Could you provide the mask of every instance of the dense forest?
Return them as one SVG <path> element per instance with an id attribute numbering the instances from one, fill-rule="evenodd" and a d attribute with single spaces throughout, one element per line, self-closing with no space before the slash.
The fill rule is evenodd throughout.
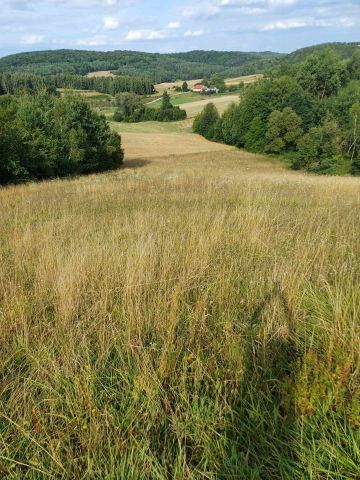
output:
<path id="1" fill-rule="evenodd" d="M 304 62 L 296 64 L 284 64 L 265 79 L 244 89 L 239 104 L 232 104 L 221 118 L 214 105 L 209 104 L 194 122 L 193 130 L 209 139 L 240 147 L 255 152 L 278 154 L 289 160 L 293 169 L 304 169 L 312 172 L 342 174 L 347 173 L 360 174 L 360 50 L 355 51 L 349 60 L 344 60 L 330 48 L 325 48 L 306 58 Z"/>
<path id="2" fill-rule="evenodd" d="M 330 48 L 339 56 L 344 60 L 349 59 L 353 55 L 355 51 L 359 50 L 359 42 L 346 43 L 344 42 L 334 42 L 332 43 L 326 43 L 303 48 L 297 50 L 286 56 L 286 61 L 289 63 L 300 63 L 306 60 L 308 56 L 312 55 L 319 52 L 325 48 Z"/>
<path id="3" fill-rule="evenodd" d="M 5 94 L 13 94 L 22 90 L 33 91 L 45 88 L 53 92 L 58 88 L 82 90 L 95 90 L 99 92 L 114 95 L 123 92 L 132 92 L 141 95 L 153 94 L 154 87 L 150 80 L 144 78 L 132 76 L 118 76 L 115 78 L 110 77 L 90 78 L 85 76 L 70 74 L 59 74 L 47 76 L 41 76 L 25 72 L 15 72 L 13 73 L 6 73 L 0 74 L 0 95 Z"/>
<path id="4" fill-rule="evenodd" d="M 44 91 L 25 93 L 16 96 L 6 95 L 0 97 L 0 184 L 15 183 L 38 179 L 42 179 L 103 171 L 119 167 L 123 159 L 123 153 L 120 136 L 111 133 L 110 128 L 105 118 L 94 113 L 86 102 L 77 96 L 66 96 L 62 98 Z"/>
<path id="5" fill-rule="evenodd" d="M 120 75 L 145 76 L 153 82 L 157 83 L 181 79 L 185 80 L 208 77 L 215 74 L 219 74 L 226 78 L 264 72 L 274 68 L 282 62 L 291 63 L 303 62 L 307 56 L 316 52 L 324 46 L 320 45 L 297 50 L 289 55 L 269 52 L 230 52 L 208 51 L 195 51 L 184 53 L 165 54 L 128 51 L 100 52 L 72 50 L 63 50 L 22 53 L 8 56 L 0 59 L 0 72 L 15 71 L 29 72 L 40 75 L 51 75 L 68 73 L 82 75 L 95 71 L 110 70 Z M 328 45 L 344 59 L 348 59 L 358 47 L 358 43 L 333 43 Z"/>
<path id="6" fill-rule="evenodd" d="M 66 50 L 33 52 L 11 55 L 0 59 L 0 72 L 24 71 L 40 75 L 50 75 L 68 73 L 83 75 L 94 71 L 111 70 L 120 75 L 145 76 L 153 82 L 157 83 L 176 80 L 180 78 L 185 80 L 206 77 L 218 73 L 226 77 L 258 73 L 273 67 L 285 56 L 268 52 L 261 53 L 227 52 L 208 52 L 198 51 L 175 54 L 157 54 L 127 51 L 101 52 Z"/>

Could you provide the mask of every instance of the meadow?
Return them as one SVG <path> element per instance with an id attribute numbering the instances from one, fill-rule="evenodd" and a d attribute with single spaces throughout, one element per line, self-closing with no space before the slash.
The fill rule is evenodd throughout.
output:
<path id="1" fill-rule="evenodd" d="M 105 174 L 0 188 L 0 479 L 82 479 L 177 480 L 228 479 L 261 480 L 278 479 L 339 480 L 360 478 L 359 430 L 360 422 L 359 362 L 360 272 L 360 179 L 314 176 L 289 171 L 277 160 L 208 141 L 191 133 L 189 120 L 178 124 L 112 124 L 122 134 L 126 157 L 123 169 Z"/>

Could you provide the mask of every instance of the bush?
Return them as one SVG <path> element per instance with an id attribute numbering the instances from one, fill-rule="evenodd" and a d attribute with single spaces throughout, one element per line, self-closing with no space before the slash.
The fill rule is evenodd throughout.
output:
<path id="1" fill-rule="evenodd" d="M 113 120 L 117 122 L 121 122 L 124 121 L 124 116 L 121 111 L 120 109 L 116 109 L 113 116 Z"/>
<path id="2" fill-rule="evenodd" d="M 0 184 L 23 181 L 97 172 L 119 167 L 123 159 L 123 151 L 121 147 L 121 140 L 118 135 L 112 134 L 105 118 L 94 113 L 86 102 L 78 96 L 60 98 L 49 94 L 44 90 L 33 95 L 27 94 L 17 97 L 4 97 L 0 101 Z"/>

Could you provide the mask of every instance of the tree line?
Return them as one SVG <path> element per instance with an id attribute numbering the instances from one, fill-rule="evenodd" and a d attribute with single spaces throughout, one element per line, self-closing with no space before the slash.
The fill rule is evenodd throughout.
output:
<path id="1" fill-rule="evenodd" d="M 90 72 L 105 70 L 116 71 L 119 75 L 140 76 L 145 76 L 153 82 L 157 83 L 182 79 L 190 79 L 208 77 L 217 73 L 225 77 L 237 76 L 261 72 L 275 66 L 285 55 L 268 52 L 259 53 L 255 52 L 212 52 L 195 51 L 186 53 L 170 54 L 149 53 L 128 51 L 100 52 L 72 50 L 58 50 L 56 51 L 30 52 L 11 55 L 0 59 L 0 72 L 9 72 L 20 71 L 33 73 L 44 76 L 67 73 L 85 75 Z"/>
<path id="2" fill-rule="evenodd" d="M 146 107 L 143 102 L 143 99 L 137 95 L 132 93 L 124 93 L 117 95 L 115 99 L 116 109 L 113 116 L 113 121 L 122 122 L 134 123 L 144 121 L 153 121 L 166 122 L 183 120 L 187 118 L 187 114 L 185 110 L 181 109 L 177 106 L 173 106 L 171 103 L 170 95 L 165 91 L 162 97 L 160 109 Z"/>
<path id="3" fill-rule="evenodd" d="M 103 93 L 114 95 L 123 92 L 133 92 L 139 95 L 151 95 L 154 91 L 154 87 L 151 81 L 145 78 L 133 76 L 101 77 L 86 77 L 79 75 L 65 74 L 61 74 L 46 76 L 41 76 L 30 73 L 19 72 L 7 73 L 0 74 L 0 95 L 7 94 L 14 94 L 22 90 L 35 91 L 45 88 L 52 92 L 59 88 L 79 90 L 94 90 Z"/>
<path id="4" fill-rule="evenodd" d="M 349 60 L 344 61 L 330 49 L 326 48 L 309 56 L 304 62 L 294 65 L 284 64 L 276 71 L 263 80 L 244 89 L 239 104 L 232 104 L 221 117 L 213 104 L 208 105 L 194 121 L 193 130 L 209 139 L 225 143 L 255 152 L 279 154 L 288 159 L 294 169 L 304 169 L 312 172 L 325 173 L 347 173 L 360 174 L 360 51 L 355 51 Z"/>
<path id="5" fill-rule="evenodd" d="M 98 172 L 118 168 L 122 163 L 124 154 L 121 145 L 121 138 L 111 132 L 105 117 L 97 115 L 84 100 L 76 96 L 66 96 L 62 98 L 51 94 L 44 89 L 34 93 L 26 93 L 15 96 L 5 95 L 0 97 L 0 184 L 17 183 L 32 180 Z"/>

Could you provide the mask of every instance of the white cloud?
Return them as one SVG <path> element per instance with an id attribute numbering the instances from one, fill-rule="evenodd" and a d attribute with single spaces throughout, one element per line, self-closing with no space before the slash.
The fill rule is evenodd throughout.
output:
<path id="1" fill-rule="evenodd" d="M 225 7 L 239 7 L 253 5 L 261 5 L 279 7 L 285 6 L 292 5 L 296 4 L 298 0 L 221 0 L 219 3 L 220 6 Z"/>
<path id="2" fill-rule="evenodd" d="M 304 27 L 308 25 L 307 21 L 303 19 L 289 19 L 285 20 L 278 20 L 263 26 L 260 31 L 280 30 L 284 30 Z"/>
<path id="3" fill-rule="evenodd" d="M 105 31 L 106 30 L 114 30 L 118 28 L 120 24 L 120 20 L 114 17 L 105 17 L 103 23 Z"/>
<path id="4" fill-rule="evenodd" d="M 351 27 L 355 26 L 355 22 L 354 19 L 350 18 L 341 18 L 339 21 L 339 22 L 342 26 L 350 28 Z"/>
<path id="5" fill-rule="evenodd" d="M 210 17 L 218 15 L 221 11 L 221 9 L 218 5 L 213 5 L 205 4 L 200 6 L 196 7 L 191 6 L 183 8 L 180 13 L 181 13 L 181 16 L 191 18 L 202 17 L 207 18 L 205 17 Z"/>
<path id="6" fill-rule="evenodd" d="M 126 40 L 130 41 L 149 40 L 157 40 L 167 38 L 167 34 L 162 31 L 158 30 L 132 30 L 134 31 L 129 31 L 126 36 Z"/>
<path id="7" fill-rule="evenodd" d="M 203 30 L 189 31 L 191 30 L 184 32 L 184 37 L 199 37 L 203 35 L 204 33 L 204 31 Z"/>
<path id="8" fill-rule="evenodd" d="M 282 20 L 278 20 L 267 24 L 261 27 L 259 31 L 284 30 L 309 27 L 333 27 L 340 26 L 349 28 L 354 26 L 355 22 L 353 19 L 346 17 L 338 19 L 339 18 L 322 18 L 306 17 L 304 18 L 297 18 Z"/>
<path id="9" fill-rule="evenodd" d="M 22 41 L 24 44 L 31 45 L 39 44 L 43 42 L 45 37 L 42 35 L 34 34 L 30 34 L 23 37 L 22 36 Z"/>
<path id="10" fill-rule="evenodd" d="M 92 37 L 87 39 L 81 39 L 77 41 L 77 45 L 82 46 L 102 46 L 107 44 L 108 42 L 107 37 L 103 35 L 96 35 Z"/>
<path id="11" fill-rule="evenodd" d="M 179 29 L 181 27 L 181 23 L 179 22 L 169 22 L 167 26 L 167 28 L 172 29 Z"/>

